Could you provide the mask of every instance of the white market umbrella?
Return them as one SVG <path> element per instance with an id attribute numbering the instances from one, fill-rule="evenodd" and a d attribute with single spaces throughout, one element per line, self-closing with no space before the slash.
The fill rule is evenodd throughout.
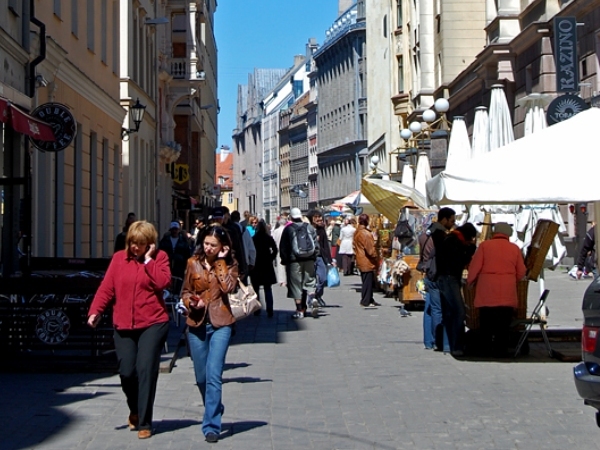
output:
<path id="1" fill-rule="evenodd" d="M 489 112 L 490 136 L 490 151 L 506 145 L 514 141 L 514 136 L 512 120 L 505 93 L 502 85 L 493 85 L 491 91 L 491 98 Z"/>
<path id="2" fill-rule="evenodd" d="M 518 102 L 516 103 L 526 109 L 524 124 L 524 135 L 526 136 L 543 129 L 547 127 L 546 115 L 544 109 L 548 105 L 551 100 L 551 96 L 544 94 L 536 93 L 532 93 L 516 101 Z"/>
<path id="3" fill-rule="evenodd" d="M 465 162 L 471 159 L 471 148 L 465 121 L 463 116 L 455 116 L 452 125 L 448 147 L 448 155 L 446 163 L 446 170 L 450 171 L 454 171 L 460 167 Z"/>
<path id="4" fill-rule="evenodd" d="M 480 106 L 475 109 L 475 113 L 472 137 L 472 146 L 471 157 L 474 158 L 478 156 L 490 152 L 490 133 L 489 116 L 487 108 L 484 106 Z"/>
<path id="5" fill-rule="evenodd" d="M 417 164 L 415 179 L 414 184 L 414 188 L 424 196 L 426 195 L 426 184 L 429 179 L 431 179 L 431 170 L 429 160 L 427 154 L 423 151 L 419 156 Z"/>
<path id="6" fill-rule="evenodd" d="M 408 164 L 404 164 L 402 171 L 401 183 L 406 186 L 413 188 L 415 187 L 415 182 L 413 169 L 411 165 L 407 163 Z"/>

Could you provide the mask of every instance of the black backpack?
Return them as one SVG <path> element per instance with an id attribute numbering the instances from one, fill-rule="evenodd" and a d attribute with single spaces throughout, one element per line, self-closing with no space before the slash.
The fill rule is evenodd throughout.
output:
<path id="1" fill-rule="evenodd" d="M 399 220 L 395 228 L 394 232 L 394 236 L 399 239 L 414 238 L 414 232 L 409 224 L 408 220 Z"/>
<path id="2" fill-rule="evenodd" d="M 296 259 L 308 259 L 314 256 L 316 249 L 315 243 L 311 234 L 309 231 L 307 222 L 300 224 L 296 224 L 290 225 L 293 227 L 292 246 L 292 251 Z"/>

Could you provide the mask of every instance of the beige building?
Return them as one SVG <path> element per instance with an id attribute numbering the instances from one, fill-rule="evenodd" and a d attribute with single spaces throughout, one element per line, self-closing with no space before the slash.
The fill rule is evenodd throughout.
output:
<path id="1" fill-rule="evenodd" d="M 125 114 L 119 100 L 120 55 L 119 2 L 98 1 L 78 2 L 65 0 L 49 2 L 37 0 L 35 4 L 35 15 L 46 27 L 46 57 L 37 67 L 36 89 L 32 107 L 49 102 L 59 103 L 68 107 L 76 120 L 77 134 L 71 145 L 62 151 L 42 153 L 36 150 L 32 153 L 33 189 L 33 256 L 106 257 L 112 255 L 114 239 L 124 218 L 119 200 L 122 192 L 121 151 L 121 127 Z M 35 37 L 32 55 L 41 54 L 40 30 L 34 27 Z"/>
<path id="2" fill-rule="evenodd" d="M 369 155 L 377 154 L 380 158 L 380 167 L 387 171 L 395 172 L 399 169 L 395 158 L 389 158 L 390 152 L 402 147 L 403 143 L 399 136 L 399 129 L 406 127 L 409 122 L 420 119 L 420 114 L 426 109 L 431 108 L 436 98 L 448 95 L 447 87 L 475 58 L 485 45 L 486 37 L 485 0 L 418 0 L 414 1 L 398 0 L 391 2 L 380 0 L 371 0 L 366 7 L 367 33 L 367 62 L 369 73 L 376 73 L 377 77 L 367 77 Z"/>

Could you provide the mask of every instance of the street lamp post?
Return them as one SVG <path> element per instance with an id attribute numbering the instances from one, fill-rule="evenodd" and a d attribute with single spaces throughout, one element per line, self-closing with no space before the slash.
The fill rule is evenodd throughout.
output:
<path id="1" fill-rule="evenodd" d="M 421 116 L 422 121 L 414 121 L 409 124 L 407 128 L 401 128 L 399 132 L 402 139 L 403 145 L 390 152 L 390 171 L 392 167 L 392 155 L 396 155 L 398 161 L 396 165 L 398 173 L 399 160 L 405 160 L 410 157 L 412 165 L 416 165 L 416 159 L 418 154 L 426 149 L 426 142 L 431 140 L 434 135 L 449 134 L 451 127 L 450 123 L 446 117 L 446 113 L 449 109 L 449 103 L 447 99 L 443 98 L 438 98 L 434 103 L 433 107 L 424 111 Z"/>
<path id="2" fill-rule="evenodd" d="M 121 135 L 123 140 L 128 140 L 130 134 L 134 133 L 139 131 L 140 125 L 143 120 L 144 115 L 146 107 L 140 103 L 138 98 L 135 104 L 129 107 L 129 113 L 134 123 L 135 128 L 131 129 L 127 128 L 122 128 Z"/>

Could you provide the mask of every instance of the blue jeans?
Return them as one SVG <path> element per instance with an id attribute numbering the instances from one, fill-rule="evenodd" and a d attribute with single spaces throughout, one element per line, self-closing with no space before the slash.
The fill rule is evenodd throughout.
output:
<path id="1" fill-rule="evenodd" d="M 196 382 L 201 393 L 205 407 L 202 430 L 205 435 L 211 432 L 221 434 L 221 421 L 224 408 L 222 404 L 222 378 L 223 370 L 232 330 L 230 325 L 215 329 L 210 323 L 196 328 L 189 327 L 188 339 L 191 356 L 193 360 Z"/>
<path id="2" fill-rule="evenodd" d="M 453 276 L 441 275 L 438 280 L 438 284 L 441 296 L 442 310 L 442 322 L 447 331 L 451 351 L 464 351 L 465 317 L 465 306 L 461 291 L 461 280 Z"/>
<path id="3" fill-rule="evenodd" d="M 322 257 L 317 257 L 315 263 L 316 283 L 315 296 L 318 298 L 322 298 L 323 292 L 324 294 L 324 289 L 327 284 L 327 266 L 324 261 Z"/>
<path id="4" fill-rule="evenodd" d="M 425 299 L 425 304 L 423 320 L 424 344 L 425 348 L 440 348 L 440 341 L 442 341 L 443 351 L 449 352 L 450 348 L 446 329 L 442 323 L 442 311 L 441 298 L 438 283 L 425 278 L 424 281 L 427 289 Z"/>

